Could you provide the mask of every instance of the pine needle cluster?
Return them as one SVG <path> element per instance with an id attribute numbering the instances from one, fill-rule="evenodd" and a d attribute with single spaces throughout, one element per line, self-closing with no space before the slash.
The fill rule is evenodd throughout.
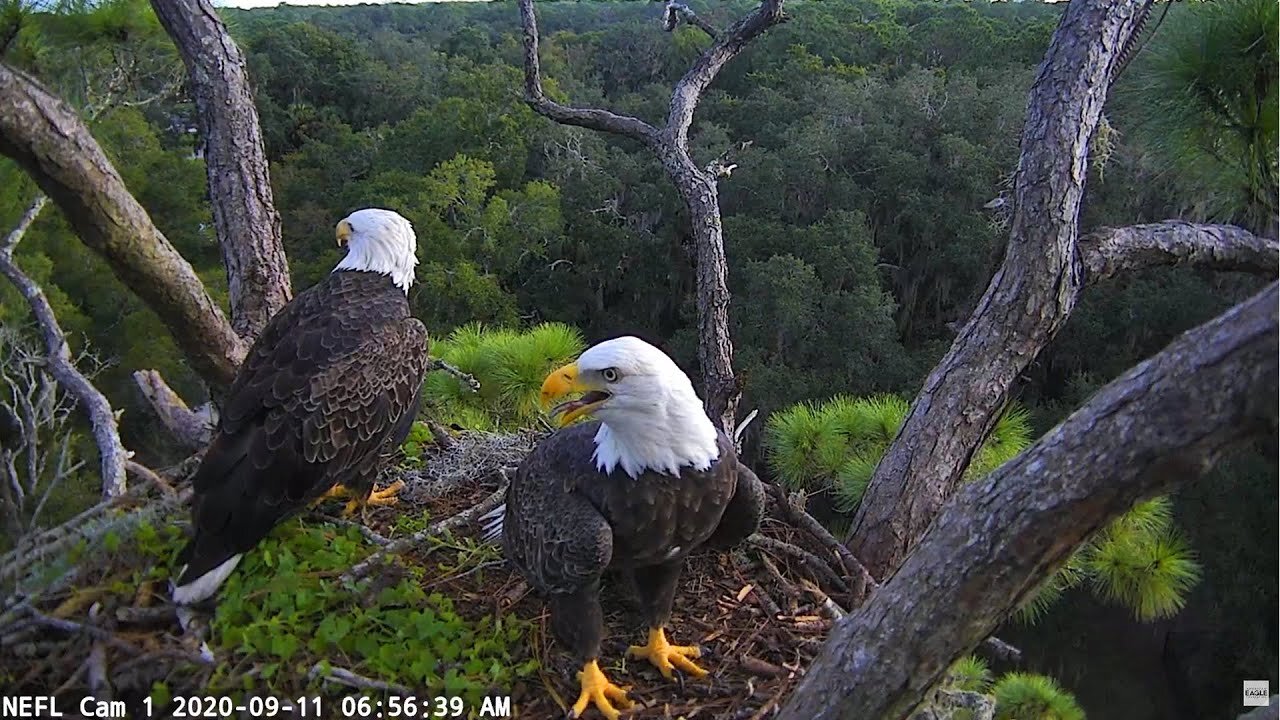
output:
<path id="1" fill-rule="evenodd" d="M 432 342 L 431 354 L 473 376 L 481 386 L 476 392 L 450 373 L 435 372 L 428 375 L 424 385 L 425 400 L 429 408 L 427 416 L 440 423 L 478 431 L 511 431 L 534 426 L 540 413 L 539 401 L 542 382 L 550 371 L 576 357 L 585 347 L 584 337 L 576 328 L 560 323 L 544 323 L 524 331 L 505 328 L 490 328 L 477 323 L 471 323 L 455 329 L 447 338 Z"/>

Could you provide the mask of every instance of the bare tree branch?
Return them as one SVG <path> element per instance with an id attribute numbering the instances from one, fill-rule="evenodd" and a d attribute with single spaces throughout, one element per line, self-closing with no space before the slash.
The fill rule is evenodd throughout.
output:
<path id="1" fill-rule="evenodd" d="M 1280 296 L 1275 284 L 1213 320 L 1179 337 L 1160 353 L 1121 376 L 1026 451 L 985 478 L 966 484 L 935 520 L 904 564 L 856 611 L 839 623 L 779 717 L 788 719 L 905 718 L 956 659 L 973 650 L 1093 534 L 1140 501 L 1164 493 L 1204 473 L 1230 447 L 1252 436 L 1275 433 L 1280 352 L 1277 305 Z"/>
<path id="2" fill-rule="evenodd" d="M 675 30 L 681 20 L 697 27 L 714 40 L 718 37 L 719 33 L 712 25 L 701 18 L 687 5 L 672 0 L 668 0 L 664 8 L 663 25 L 665 31 L 670 32 Z"/>
<path id="3" fill-rule="evenodd" d="M 518 0 L 523 27 L 526 99 L 534 110 L 557 122 L 623 135 L 644 142 L 657 156 L 688 209 L 696 253 L 699 360 L 704 400 L 709 416 L 726 432 L 732 432 L 741 389 L 732 369 L 732 345 L 729 333 L 727 270 L 716 179 L 727 174 L 721 166 L 699 168 L 688 152 L 688 133 L 699 98 L 724 65 L 765 29 L 784 20 L 781 0 L 767 0 L 717 38 L 676 85 L 673 91 L 666 125 L 660 130 L 638 119 L 616 115 L 605 110 L 565 108 L 546 99 L 542 91 L 538 53 L 538 32 L 532 0 Z"/>
<path id="4" fill-rule="evenodd" d="M 427 372 L 437 371 L 437 370 L 446 372 L 465 384 L 473 391 L 479 391 L 481 386 L 478 380 L 472 375 L 461 370 L 455 366 L 439 358 L 434 358 L 429 361 L 427 368 Z"/>
<path id="5" fill-rule="evenodd" d="M 537 112 L 559 123 L 622 135 L 651 145 L 657 139 L 658 131 L 654 127 L 634 117 L 618 115 L 605 110 L 572 108 L 558 104 L 546 97 L 542 85 L 538 52 L 539 40 L 536 17 L 533 8 L 533 0 L 518 0 L 523 30 L 524 63 L 525 69 L 525 101 Z"/>
<path id="6" fill-rule="evenodd" d="M 211 404 L 193 412 L 183 399 L 169 387 L 159 372 L 152 370 L 137 370 L 132 376 L 139 390 L 172 436 L 188 450 L 202 449 L 211 441 L 216 422 Z"/>
<path id="7" fill-rule="evenodd" d="M 190 264 L 176 251 L 125 187 L 123 180 L 74 111 L 29 76 L 0 63 L 0 131 L 0 151 L 21 165 L 61 210 L 84 243 L 106 260 L 118 278 L 156 311 L 191 364 L 204 380 L 216 387 L 230 385 L 248 346 L 235 332 L 218 306 L 209 296 Z"/>
<path id="8" fill-rule="evenodd" d="M 1085 271 L 1085 283 L 1091 284 L 1140 268 L 1167 265 L 1186 264 L 1223 271 L 1240 271 L 1275 277 L 1280 269 L 1280 246 L 1275 239 L 1263 238 L 1237 226 L 1200 224 L 1169 220 L 1164 222 L 1098 230 L 1080 239 L 1081 260 Z"/>
<path id="9" fill-rule="evenodd" d="M 48 200 L 41 194 L 28 208 L 15 228 L 0 246 L 0 271 L 25 298 L 43 337 L 46 348 L 46 369 L 76 401 L 89 418 L 94 439 L 99 451 L 103 497 L 108 499 L 124 494 L 126 487 L 125 464 L 130 454 L 124 448 L 120 440 L 117 419 L 107 399 L 75 366 L 64 334 L 42 289 L 17 266 L 13 251 Z"/>
<path id="10" fill-rule="evenodd" d="M 152 0 L 151 4 L 159 20 L 176 45 L 186 66 L 196 106 L 200 135 L 206 142 L 205 158 L 213 217 L 228 277 L 233 328 L 241 337 L 252 340 L 291 296 L 291 285 L 281 235 L 281 219 L 274 205 L 262 135 L 243 56 L 208 0 Z"/>
<path id="11" fill-rule="evenodd" d="M 695 108 L 703 93 L 726 63 L 735 56 L 752 40 L 770 27 L 784 20 L 782 9 L 783 0 L 764 0 L 759 7 L 733 25 L 698 59 L 677 84 L 673 93 L 664 134 L 677 146 L 687 150 L 687 134 L 692 122 Z"/>
<path id="12" fill-rule="evenodd" d="M 1089 142 L 1100 119 L 1114 64 L 1138 22 L 1144 0 L 1073 0 L 1065 11 L 1029 95 L 1014 188 L 1015 207 L 1010 238 L 1003 263 L 948 352 L 925 381 L 895 439 L 877 467 L 851 525 L 851 548 L 875 577 L 884 578 L 900 564 L 958 484 L 974 453 L 993 427 L 1007 401 L 1011 385 L 1066 322 L 1084 282 L 1077 249 L 1078 216 L 1087 170 Z"/>

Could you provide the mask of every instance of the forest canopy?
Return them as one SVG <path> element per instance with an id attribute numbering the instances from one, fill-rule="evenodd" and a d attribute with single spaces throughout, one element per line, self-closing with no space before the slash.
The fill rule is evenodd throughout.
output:
<path id="1" fill-rule="evenodd" d="M 744 413 L 758 408 L 761 419 L 745 436 L 745 455 L 761 472 L 788 473 L 769 441 L 779 426 L 829 402 L 872 398 L 898 409 L 875 449 L 892 441 L 910 401 L 973 310 L 1004 255 L 1027 95 L 1066 3 L 902 0 L 801 0 L 788 4 L 788 20 L 758 38 L 725 67 L 699 103 L 689 143 L 698 166 L 732 155 L 733 171 L 718 183 L 731 294 L 730 325 Z M 697 377 L 696 267 L 686 208 L 655 157 L 637 141 L 547 121 L 524 102 L 520 18 L 512 2 L 220 10 L 247 61 L 294 291 L 316 284 L 339 259 L 333 224 L 356 207 L 392 207 L 414 223 L 421 262 L 408 300 L 445 359 L 478 377 L 487 392 L 507 387 L 491 367 L 467 364 L 484 342 L 516 357 L 566 358 L 597 339 L 632 333 L 661 346 Z M 1233 224 L 1274 240 L 1277 211 L 1276 5 L 1271 0 L 1220 0 L 1158 9 L 1113 87 L 1089 163 L 1081 229 L 1181 220 Z M 9 0 L 0 14 L 0 58 L 42 82 L 78 110 L 130 190 L 226 311 L 231 302 L 208 195 L 204 147 L 181 59 L 145 0 L 68 1 L 37 9 Z M 1185 612 L 1190 625 L 1225 629 L 1195 656 L 1191 694 L 1201 703 L 1235 689 L 1239 668 L 1276 665 L 1275 633 L 1257 640 L 1240 617 L 1274 628 L 1275 587 L 1236 587 L 1241 572 L 1272 577 L 1276 560 L 1275 447 L 1250 447 L 1231 456 L 1203 483 L 1160 501 L 1154 541 L 1178 565 L 1176 598 L 1142 619 Z M 1091 288 L 1055 339 L 1020 376 L 1014 391 L 1017 446 L 979 474 L 1007 460 L 1124 371 L 1265 286 L 1260 277 L 1181 266 L 1140 270 Z M 133 371 L 155 368 L 192 406 L 210 399 L 208 390 L 161 319 L 86 246 L 62 215 L 47 209 L 26 232 L 15 259 L 45 291 L 75 353 L 120 415 L 121 440 L 147 465 L 182 459 L 134 385 Z M 670 90 L 712 40 L 694 25 L 662 32 L 660 4 L 644 2 L 539 2 L 542 71 L 548 96 L 657 121 L 666 115 Z M 530 392 L 544 368 L 537 364 L 509 377 L 510 394 L 462 398 L 442 375 L 429 378 L 425 415 L 466 430 L 509 430 L 535 424 Z M 41 527 L 73 515 L 96 497 L 93 442 L 81 421 L 64 412 L 49 436 L 73 426 L 62 463 L 47 470 L 70 478 L 48 508 L 28 509 L 21 525 Z M 844 457 L 827 472 L 784 478 L 790 487 L 840 490 L 813 511 L 838 528 L 861 496 L 878 455 L 858 451 L 856 468 Z M 22 296 L 0 284 L 0 356 L 16 358 L 36 341 Z M 0 157 L 0 228 L 14 228 L 38 192 L 19 165 Z M 712 25 L 724 27 L 755 5 L 735 0 L 690 3 Z M 1088 591 L 1072 595 L 1079 623 L 1095 607 Z M 23 381 L 7 361 L 0 391 Z M 1063 642 L 1072 629 L 1059 629 L 1040 644 Z M 1258 539 L 1239 537 L 1249 527 L 1266 530 Z"/>

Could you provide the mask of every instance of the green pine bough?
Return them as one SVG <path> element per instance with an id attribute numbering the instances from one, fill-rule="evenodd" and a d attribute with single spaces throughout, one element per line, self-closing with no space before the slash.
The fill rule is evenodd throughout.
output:
<path id="1" fill-rule="evenodd" d="M 446 338 L 432 342 L 431 354 L 476 378 L 481 388 L 476 392 L 452 375 L 444 372 L 429 373 L 424 383 L 426 415 L 444 425 L 453 425 L 467 430 L 491 432 L 511 432 L 536 426 L 541 410 L 539 406 L 541 384 L 550 371 L 570 361 L 586 348 L 584 338 L 576 328 L 560 323 L 544 323 L 525 330 L 487 327 L 476 323 L 470 323 L 456 329 Z"/>
<path id="2" fill-rule="evenodd" d="M 1147 621 L 1169 617 L 1183 607 L 1186 597 L 1201 576 L 1201 568 L 1173 522 L 1171 500 L 1159 497 L 1136 505 L 1077 551 L 1060 571 L 1051 577 L 1019 611 L 1019 619 L 1034 623 L 1064 592 L 1085 582 L 1099 599 L 1128 608 L 1138 620 Z M 814 493 L 829 492 L 842 521 L 847 522 L 858 507 L 876 467 L 910 411 L 908 401 L 892 394 L 863 397 L 838 396 L 822 403 L 800 403 L 774 413 L 765 424 L 766 459 L 773 474 L 786 488 Z M 1034 440 L 1028 411 L 1015 404 L 1005 410 L 963 476 L 966 481 L 984 477 L 1022 452 Z"/>

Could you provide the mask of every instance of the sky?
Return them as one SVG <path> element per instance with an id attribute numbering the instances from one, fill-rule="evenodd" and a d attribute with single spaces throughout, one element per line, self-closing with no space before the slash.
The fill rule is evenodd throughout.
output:
<path id="1" fill-rule="evenodd" d="M 213 0 L 213 5 L 221 7 L 250 8 L 273 7 L 281 4 L 300 5 L 344 5 L 383 4 L 392 0 L 287 0 L 287 3 L 283 0 Z M 409 4 L 417 4 L 423 2 L 456 1 L 467 1 L 465 0 L 393 0 Z"/>

